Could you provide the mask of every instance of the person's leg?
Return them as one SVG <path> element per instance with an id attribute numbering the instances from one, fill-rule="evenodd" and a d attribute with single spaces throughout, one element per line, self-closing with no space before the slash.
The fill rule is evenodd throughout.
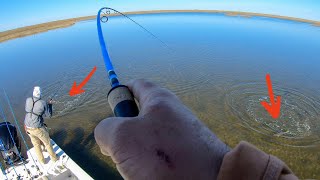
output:
<path id="1" fill-rule="evenodd" d="M 39 138 L 36 136 L 38 136 L 38 132 L 37 129 L 28 129 L 29 136 L 34 147 L 36 155 L 37 155 L 38 159 L 39 162 L 44 164 L 45 162 L 41 149 L 41 142 Z"/>
<path id="2" fill-rule="evenodd" d="M 49 134 L 46 130 L 45 128 L 39 128 L 40 132 L 41 132 L 39 136 L 38 136 L 40 140 L 41 140 L 50 156 L 51 160 L 55 162 L 56 160 L 57 162 L 57 157 L 50 142 L 50 139 Z"/>

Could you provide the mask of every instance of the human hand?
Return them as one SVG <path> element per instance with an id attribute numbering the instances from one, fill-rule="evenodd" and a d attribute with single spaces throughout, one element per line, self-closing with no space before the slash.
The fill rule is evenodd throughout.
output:
<path id="1" fill-rule="evenodd" d="M 56 102 L 51 98 L 47 100 L 48 105 L 49 104 L 52 104 Z"/>
<path id="2" fill-rule="evenodd" d="M 138 101 L 140 106 L 140 114 L 136 117 L 114 117 L 108 118 L 100 122 L 95 129 L 95 138 L 103 154 L 111 157 L 116 166 L 123 178 L 128 179 L 197 179 L 216 179 L 224 156 L 230 149 L 222 142 L 203 124 L 197 119 L 187 107 L 183 105 L 175 95 L 166 89 L 161 88 L 150 82 L 143 80 L 136 80 L 130 82 L 128 86 Z"/>

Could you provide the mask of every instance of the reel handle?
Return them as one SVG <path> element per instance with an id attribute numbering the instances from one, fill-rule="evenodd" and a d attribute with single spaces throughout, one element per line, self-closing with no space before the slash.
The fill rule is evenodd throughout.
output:
<path id="1" fill-rule="evenodd" d="M 132 93 L 127 86 L 123 85 L 120 85 L 113 87 L 108 93 L 107 97 L 109 105 L 110 105 L 113 112 L 116 117 L 133 117 L 138 116 L 139 112 L 139 110 L 137 105 L 135 102 L 134 97 Z"/>

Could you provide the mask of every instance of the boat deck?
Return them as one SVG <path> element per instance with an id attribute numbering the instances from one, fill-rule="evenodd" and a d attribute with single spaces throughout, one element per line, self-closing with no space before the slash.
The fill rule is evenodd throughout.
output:
<path id="1" fill-rule="evenodd" d="M 52 140 L 51 141 L 52 145 L 55 152 L 60 159 L 56 162 L 51 162 L 49 155 L 45 150 L 43 153 L 45 160 L 46 164 L 40 164 L 35 153 L 34 148 L 32 148 L 27 152 L 28 158 L 25 163 L 25 167 L 22 163 L 14 167 L 10 166 L 3 172 L 5 173 L 0 173 L 0 179 L 11 180 L 24 179 L 22 180 L 33 179 L 39 179 L 47 180 L 45 179 L 56 180 L 66 180 L 70 179 L 75 180 L 80 179 L 87 180 L 91 180 L 92 178 L 79 166 Z"/>

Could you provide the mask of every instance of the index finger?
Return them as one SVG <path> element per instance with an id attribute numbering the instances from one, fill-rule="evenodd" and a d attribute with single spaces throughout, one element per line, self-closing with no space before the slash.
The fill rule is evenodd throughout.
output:
<path id="1" fill-rule="evenodd" d="M 155 99 L 160 99 L 164 100 L 170 98 L 171 100 L 174 96 L 175 97 L 171 92 L 166 89 L 162 88 L 151 82 L 143 79 L 140 79 L 136 80 L 131 80 L 131 81 L 127 83 L 127 85 L 132 92 L 134 96 L 138 101 L 140 105 L 141 111 L 143 111 L 149 104 L 150 106 L 150 102 Z"/>

